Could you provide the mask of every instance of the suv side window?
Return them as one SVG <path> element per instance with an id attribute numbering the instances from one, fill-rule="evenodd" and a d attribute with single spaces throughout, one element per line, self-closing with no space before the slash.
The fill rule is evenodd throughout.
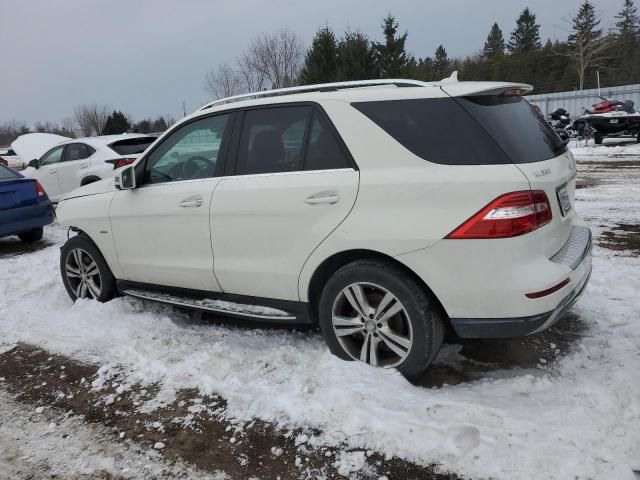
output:
<path id="1" fill-rule="evenodd" d="M 311 106 L 294 106 L 290 107 L 263 108 L 246 111 L 240 138 L 237 159 L 236 174 L 240 175 L 296 171 L 301 169 L 305 142 L 305 138 L 312 110 Z"/>
<path id="2" fill-rule="evenodd" d="M 92 155 L 95 151 L 92 147 L 82 143 L 70 143 L 72 144 L 67 144 L 66 148 L 64 161 L 69 161 L 80 160 L 85 159 Z"/>
<path id="3" fill-rule="evenodd" d="M 62 160 L 62 154 L 65 146 L 59 146 L 54 148 L 45 154 L 39 161 L 39 165 L 46 165 L 58 163 Z"/>
<path id="4" fill-rule="evenodd" d="M 318 111 L 314 110 L 313 117 L 304 164 L 304 170 L 317 170 L 330 169 L 351 168 L 351 164 L 326 121 Z"/>
<path id="5" fill-rule="evenodd" d="M 147 158 L 143 178 L 143 184 L 150 184 L 213 177 L 216 171 L 216 167 L 224 137 L 231 123 L 229 114 L 201 118 L 180 127 L 170 134 Z"/>

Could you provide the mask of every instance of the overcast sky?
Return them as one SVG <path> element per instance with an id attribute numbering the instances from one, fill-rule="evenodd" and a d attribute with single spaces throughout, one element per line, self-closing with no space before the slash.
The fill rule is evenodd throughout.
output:
<path id="1" fill-rule="evenodd" d="M 14 118 L 32 123 L 38 120 L 60 121 L 72 115 L 74 105 L 96 101 L 124 111 L 135 119 L 160 114 L 181 116 L 183 101 L 189 113 L 208 100 L 202 86 L 206 71 L 220 63 L 233 61 L 256 34 L 287 27 L 297 32 L 308 46 L 318 26 L 328 23 L 338 35 L 348 27 L 360 29 L 374 39 L 381 39 L 380 22 L 389 11 L 396 16 L 402 30 L 409 30 L 408 50 L 418 57 L 431 56 L 438 45 L 443 43 L 450 57 L 473 54 L 481 48 L 492 23 L 497 20 L 507 39 L 522 8 L 529 6 L 537 16 L 543 38 L 566 38 L 566 19 L 576 11 L 581 0 L 271 0 L 134 0 L 0 0 L 0 123 Z M 594 0 L 597 10 L 602 13 L 605 27 L 613 26 L 613 17 L 620 8 L 623 0 Z"/>

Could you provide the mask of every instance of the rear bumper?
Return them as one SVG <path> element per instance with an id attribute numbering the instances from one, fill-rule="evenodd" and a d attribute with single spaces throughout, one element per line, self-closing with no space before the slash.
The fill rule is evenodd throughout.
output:
<path id="1" fill-rule="evenodd" d="M 39 199 L 37 204 L 16 208 L 0 211 L 0 237 L 18 234 L 48 225 L 54 221 L 54 212 L 52 204 L 49 199 Z"/>
<path id="2" fill-rule="evenodd" d="M 452 318 L 450 323 L 458 336 L 464 338 L 504 338 L 524 336 L 540 332 L 554 325 L 573 305 L 583 293 L 590 279 L 591 273 L 591 265 L 589 265 L 586 274 L 579 284 L 562 300 L 554 310 L 542 314 L 524 317 L 490 319 L 486 318 L 477 319 L 469 318 Z"/>

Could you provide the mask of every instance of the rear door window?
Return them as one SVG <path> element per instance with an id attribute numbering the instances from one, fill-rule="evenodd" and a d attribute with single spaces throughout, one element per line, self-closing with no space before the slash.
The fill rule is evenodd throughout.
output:
<path id="1" fill-rule="evenodd" d="M 330 169 L 351 168 L 352 166 L 336 137 L 321 113 L 316 110 L 314 110 L 304 163 L 304 170 L 319 170 Z"/>
<path id="2" fill-rule="evenodd" d="M 65 161 L 69 161 L 80 160 L 85 159 L 92 155 L 95 151 L 92 147 L 82 143 L 71 143 L 66 146 L 65 157 Z"/>
<path id="3" fill-rule="evenodd" d="M 520 97 L 476 96 L 472 97 L 419 99 L 367 102 L 354 102 L 353 106 L 373 121 L 397 141 L 417 156 L 434 163 L 453 165 L 470 165 L 524 163 L 546 160 L 554 157 L 565 151 L 562 142 L 530 105 Z"/>
<path id="4" fill-rule="evenodd" d="M 295 106 L 293 107 L 279 107 L 250 110 L 246 112 L 240 136 L 237 158 L 236 174 L 240 175 L 283 172 L 297 171 L 301 169 L 305 142 L 305 138 L 312 110 L 311 106 Z"/>

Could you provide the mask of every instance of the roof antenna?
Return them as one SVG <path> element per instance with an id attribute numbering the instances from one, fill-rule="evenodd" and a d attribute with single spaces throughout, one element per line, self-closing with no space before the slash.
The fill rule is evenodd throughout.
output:
<path id="1" fill-rule="evenodd" d="M 450 76 L 450 77 L 442 79 L 441 82 L 442 83 L 457 83 L 458 81 L 458 71 L 454 71 Z"/>

